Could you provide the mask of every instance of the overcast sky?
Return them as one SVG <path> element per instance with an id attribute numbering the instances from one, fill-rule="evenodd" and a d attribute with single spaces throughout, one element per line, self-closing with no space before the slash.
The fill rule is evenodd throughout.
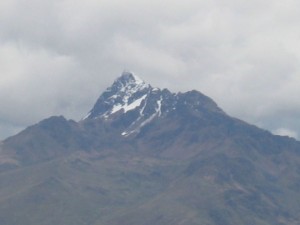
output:
<path id="1" fill-rule="evenodd" d="M 175 92 L 196 89 L 214 99 L 227 113 L 275 133 L 300 138 L 300 15 L 300 1 L 292 0 L 251 0 L 109 0 L 5 0 L 0 2 L 0 140 L 12 135 L 22 129 L 52 115 L 63 115 L 69 119 L 80 120 L 92 107 L 101 92 L 113 82 L 125 69 L 133 71 L 152 86 L 162 88 L 166 87 Z"/>

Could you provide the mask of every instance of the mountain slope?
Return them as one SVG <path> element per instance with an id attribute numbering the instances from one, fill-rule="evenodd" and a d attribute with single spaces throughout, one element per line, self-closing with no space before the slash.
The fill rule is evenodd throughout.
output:
<path id="1" fill-rule="evenodd" d="M 28 128 L 18 134 L 3 141 L 0 148 L 0 223 L 4 225 L 48 225 L 52 224 L 65 225 L 77 224 L 98 225 L 112 225 L 116 224 L 145 225 L 150 224 L 169 225 L 173 224 L 190 225 L 234 225 L 297 224 L 300 219 L 300 143 L 292 138 L 276 136 L 266 131 L 229 116 L 219 108 L 213 100 L 197 91 L 182 93 L 172 93 L 166 89 L 153 88 L 132 73 L 124 72 L 99 98 L 93 108 L 83 120 L 76 122 L 60 117 L 52 117 Z"/>

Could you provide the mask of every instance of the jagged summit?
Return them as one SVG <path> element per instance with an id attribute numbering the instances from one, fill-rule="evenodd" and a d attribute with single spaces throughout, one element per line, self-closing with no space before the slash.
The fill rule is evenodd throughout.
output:
<path id="1" fill-rule="evenodd" d="M 124 92 L 134 92 L 142 90 L 149 87 L 149 85 L 145 83 L 142 79 L 137 76 L 132 72 L 126 71 L 124 71 L 120 77 L 115 80 L 111 88 L 109 88 L 105 91 L 109 91 L 113 88 L 115 88 L 115 91 Z"/>
<path id="2" fill-rule="evenodd" d="M 223 112 L 211 99 L 197 91 L 192 91 L 184 93 L 172 93 L 166 89 L 153 88 L 151 85 L 147 84 L 140 78 L 132 73 L 133 72 L 124 71 L 121 76 L 116 79 L 111 86 L 104 91 L 99 98 L 93 108 L 85 118 L 86 119 L 100 119 L 106 121 L 112 121 L 119 126 L 124 128 L 122 134 L 126 135 L 139 132 L 142 128 L 156 118 L 164 117 L 176 113 L 184 114 L 184 112 L 195 112 L 199 114 L 199 112 L 209 111 L 223 113 Z"/>
<path id="3" fill-rule="evenodd" d="M 85 118 L 86 119 L 91 119 L 100 118 L 109 119 L 113 115 L 121 111 L 124 113 L 134 109 L 141 104 L 143 99 L 147 96 L 147 94 L 152 87 L 137 76 L 132 73 L 133 72 L 124 71 L 121 76 L 116 79 L 113 83 L 112 86 L 106 89 L 99 98 L 93 108 Z"/>
<path id="4" fill-rule="evenodd" d="M 125 83 L 135 83 L 137 85 L 145 85 L 145 82 L 139 77 L 133 73 L 134 72 L 124 70 L 120 77 L 115 80 L 118 81 L 125 81 Z"/>

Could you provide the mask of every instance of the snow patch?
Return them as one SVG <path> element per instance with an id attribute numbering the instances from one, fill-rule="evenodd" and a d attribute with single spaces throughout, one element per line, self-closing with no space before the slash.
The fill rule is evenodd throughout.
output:
<path id="1" fill-rule="evenodd" d="M 153 114 L 139 125 L 138 127 L 132 130 L 128 131 L 121 132 L 123 133 L 120 135 L 124 136 L 128 136 L 134 133 L 139 133 L 142 127 L 143 127 L 147 124 L 151 122 L 155 117 L 158 114 L 156 113 Z"/>
<path id="2" fill-rule="evenodd" d="M 140 111 L 140 117 L 135 121 L 131 124 L 131 128 L 132 127 L 136 127 L 131 130 L 130 129 L 121 133 L 122 136 L 128 136 L 133 133 L 138 133 L 145 125 L 149 123 L 156 117 L 160 117 L 162 114 L 161 108 L 162 106 L 163 97 L 161 96 L 159 100 L 157 100 L 156 104 L 156 108 L 154 113 L 149 117 L 139 124 L 137 128 L 134 124 L 138 124 L 144 117 L 144 110 L 146 106 L 146 102 L 143 107 Z M 128 106 L 129 109 L 131 106 L 134 107 L 137 105 L 139 106 L 144 98 L 146 98 L 147 95 L 144 96 L 135 102 L 130 105 L 130 107 Z"/>
<path id="3" fill-rule="evenodd" d="M 123 131 L 121 135 L 124 136 L 128 136 L 132 134 L 132 133 L 139 132 L 139 130 L 133 130 L 129 132 L 124 131 L 124 133 Z"/>
<path id="4" fill-rule="evenodd" d="M 88 118 L 91 114 L 91 113 L 90 111 L 87 115 L 82 118 L 82 120 L 84 120 Z"/>
<path id="5" fill-rule="evenodd" d="M 147 99 L 146 98 L 145 103 L 143 107 L 140 111 L 140 116 L 144 116 L 144 111 L 146 107 L 147 103 Z"/>
<path id="6" fill-rule="evenodd" d="M 159 118 L 161 115 L 161 111 L 162 101 L 162 97 L 159 98 L 161 99 L 157 101 L 158 109 L 157 107 L 156 113 L 157 111 Z"/>
<path id="7" fill-rule="evenodd" d="M 139 99 L 138 99 L 130 104 L 126 106 L 124 106 L 124 112 L 126 112 L 134 109 L 140 106 L 142 102 L 147 96 L 148 95 L 145 95 L 143 96 Z"/>
<path id="8" fill-rule="evenodd" d="M 153 114 L 147 119 L 143 122 L 141 124 L 139 127 L 139 130 L 144 126 L 149 123 L 155 118 L 156 114 L 155 112 L 154 114 Z"/>
<path id="9" fill-rule="evenodd" d="M 110 96 L 108 99 L 115 99 L 119 96 L 115 94 L 115 95 Z"/>
<path id="10" fill-rule="evenodd" d="M 112 114 L 119 111 L 119 110 L 123 109 L 125 114 L 128 111 L 132 110 L 140 106 L 142 102 L 147 96 L 148 95 L 145 95 L 140 98 L 129 104 L 128 103 L 128 97 L 127 95 L 124 99 L 124 104 L 122 105 L 123 104 L 114 105 L 113 109 L 111 110 L 111 114 Z"/>

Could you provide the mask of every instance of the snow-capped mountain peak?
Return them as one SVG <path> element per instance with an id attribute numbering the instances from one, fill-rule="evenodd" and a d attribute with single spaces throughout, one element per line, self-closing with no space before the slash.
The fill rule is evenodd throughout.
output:
<path id="1" fill-rule="evenodd" d="M 119 77 L 117 80 L 121 79 L 119 78 L 123 79 L 130 82 L 135 83 L 137 85 L 145 85 L 145 82 L 140 78 L 132 72 L 128 71 L 124 70 L 126 71 L 123 71 L 123 72 L 120 78 Z"/>
<path id="2" fill-rule="evenodd" d="M 103 118 L 108 119 L 116 113 L 121 112 L 125 113 L 136 108 L 136 107 L 140 106 L 142 102 L 146 97 L 149 92 L 152 88 L 149 84 L 147 84 L 140 78 L 133 73 L 128 71 L 124 71 L 121 76 L 116 79 L 113 83 L 111 87 L 107 88 L 104 92 L 99 98 L 94 107 L 85 118 L 99 118 L 99 117 Z"/>
<path id="3" fill-rule="evenodd" d="M 172 93 L 166 89 L 153 88 L 131 72 L 124 71 L 121 76 L 114 81 L 111 87 L 107 88 L 99 98 L 93 108 L 84 119 L 100 119 L 108 122 L 112 122 L 122 129 L 121 135 L 127 136 L 133 133 L 138 133 L 144 126 L 148 124 L 156 118 L 162 118 L 175 112 L 183 115 L 184 112 L 200 112 L 204 110 L 222 112 L 213 101 L 199 92 L 195 91 L 184 93 Z"/>
<path id="4" fill-rule="evenodd" d="M 146 88 L 149 88 L 150 85 L 145 83 L 144 81 L 133 73 L 128 71 L 124 71 L 120 77 L 115 80 L 112 86 L 105 91 L 110 91 L 113 89 L 118 92 L 125 92 L 129 94 L 132 93 L 142 90 Z"/>

